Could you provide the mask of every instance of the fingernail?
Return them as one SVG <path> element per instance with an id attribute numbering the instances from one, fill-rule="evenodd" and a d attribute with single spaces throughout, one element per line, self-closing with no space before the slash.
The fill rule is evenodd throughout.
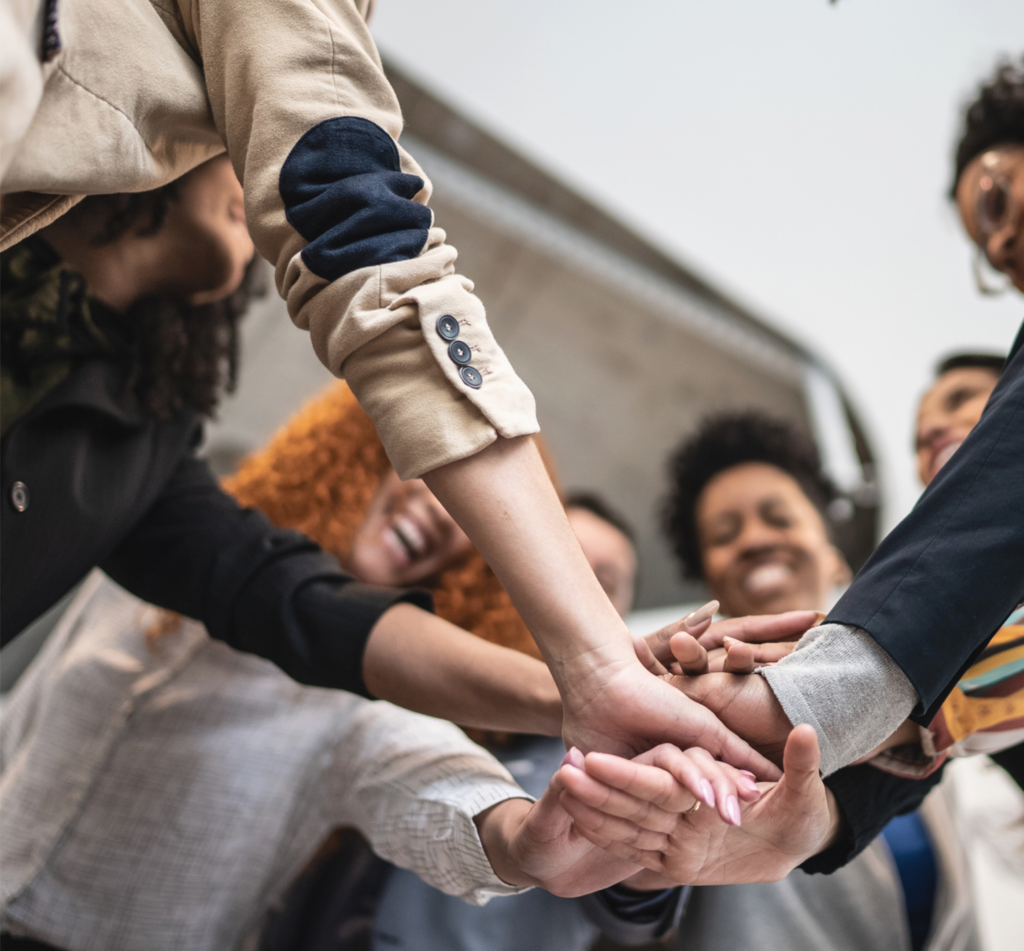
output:
<path id="1" fill-rule="evenodd" d="M 713 616 L 717 611 L 719 607 L 719 601 L 712 600 L 685 617 L 682 622 L 685 627 L 693 627 Z"/>
<path id="2" fill-rule="evenodd" d="M 706 779 L 702 779 L 699 783 L 703 800 L 709 807 L 714 808 L 716 803 L 715 796 L 712 786 Z"/>
<path id="3" fill-rule="evenodd" d="M 741 774 L 737 779 L 737 783 L 744 786 L 749 789 L 757 789 L 757 784 L 755 778 L 749 774 Z"/>
<path id="4" fill-rule="evenodd" d="M 566 753 L 562 760 L 560 765 L 571 765 L 580 769 L 584 768 L 584 757 L 576 747 L 571 747 Z"/>
<path id="5" fill-rule="evenodd" d="M 740 775 L 744 776 L 756 784 L 756 775 L 749 771 L 745 770 L 740 770 Z"/>
<path id="6" fill-rule="evenodd" d="M 726 801 L 726 812 L 731 822 L 736 826 L 741 826 L 741 816 L 737 798 L 734 796 L 729 796 Z"/>

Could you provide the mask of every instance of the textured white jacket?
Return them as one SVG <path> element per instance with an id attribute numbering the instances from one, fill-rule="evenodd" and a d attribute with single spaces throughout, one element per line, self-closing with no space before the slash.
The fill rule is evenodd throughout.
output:
<path id="1" fill-rule="evenodd" d="M 381 856 L 416 873 L 431 885 L 474 903 L 521 891 L 498 880 L 485 855 L 472 817 L 500 801 L 527 797 L 498 762 L 451 724 L 344 693 L 299 686 L 263 659 L 236 653 L 190 621 L 150 642 L 145 635 L 158 613 L 95 571 L 4 706 L 0 727 L 0 838 L 4 844 L 0 930 L 34 937 L 72 951 L 221 951 L 253 947 L 267 911 L 301 871 L 333 828 L 357 827 Z"/>

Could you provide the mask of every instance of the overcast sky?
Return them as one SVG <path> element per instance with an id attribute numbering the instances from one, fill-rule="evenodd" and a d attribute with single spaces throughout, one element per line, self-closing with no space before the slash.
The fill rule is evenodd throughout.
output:
<path id="1" fill-rule="evenodd" d="M 937 358 L 961 347 L 1007 350 L 1024 313 L 1021 297 L 981 298 L 973 288 L 969 248 L 945 194 L 961 106 L 998 57 L 1024 50 L 1024 14 L 1020 0 L 757 0 L 486 0 L 380 0 L 371 26 L 383 52 L 453 104 L 815 350 L 838 370 L 869 428 L 882 459 L 888 526 L 909 509 L 918 492 L 910 451 L 913 410 Z"/>

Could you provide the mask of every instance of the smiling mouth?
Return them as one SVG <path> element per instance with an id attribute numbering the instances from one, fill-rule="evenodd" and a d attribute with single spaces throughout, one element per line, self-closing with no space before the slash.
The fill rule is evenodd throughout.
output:
<path id="1" fill-rule="evenodd" d="M 748 593 L 757 595 L 769 593 L 786 585 L 791 579 L 793 575 L 793 569 L 788 565 L 777 562 L 769 562 L 757 566 L 750 571 L 742 581 L 742 586 Z"/>
<path id="2" fill-rule="evenodd" d="M 428 548 L 427 540 L 418 527 L 410 520 L 406 518 L 400 518 L 390 526 L 392 530 L 411 562 L 423 557 L 426 553 Z"/>

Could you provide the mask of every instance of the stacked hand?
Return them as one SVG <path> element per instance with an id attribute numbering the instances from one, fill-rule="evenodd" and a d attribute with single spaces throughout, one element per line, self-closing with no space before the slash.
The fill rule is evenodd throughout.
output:
<path id="1" fill-rule="evenodd" d="M 798 638 L 822 617 L 814 611 L 795 611 L 777 615 L 755 616 L 711 622 L 719 603 L 712 601 L 685 618 L 645 638 L 634 637 L 634 650 L 647 670 L 712 713 L 716 721 L 740 736 L 758 752 L 776 764 L 781 763 L 782 750 L 792 726 L 764 678 L 738 675 L 751 673 L 755 667 L 773 663 L 792 652 Z M 760 778 L 774 779 L 778 776 L 761 772 Z"/>
<path id="2" fill-rule="evenodd" d="M 541 799 L 532 804 L 524 800 L 506 800 L 475 817 L 485 851 L 497 876 L 512 885 L 538 885 L 564 898 L 586 894 L 643 873 L 644 863 L 625 850 L 605 849 L 602 842 L 592 837 L 587 827 L 576 823 L 563 804 L 563 800 L 575 804 L 560 772 L 554 777 Z M 702 749 L 684 751 L 664 745 L 659 750 L 672 750 L 673 803 L 692 810 L 695 804 L 705 804 L 705 812 L 719 824 L 740 822 L 740 802 L 755 802 L 761 795 L 753 776 L 716 761 Z M 639 854 L 668 846 L 665 834 L 636 826 L 631 838 Z M 584 756 L 572 749 L 563 762 L 570 765 L 570 782 L 583 775 Z M 631 765 L 628 760 L 604 754 L 590 754 L 617 763 Z M 636 810 L 641 819 L 649 805 L 642 802 Z M 646 880 L 639 887 L 663 887 L 660 880 L 650 885 Z M 658 750 L 646 755 L 661 763 Z M 650 806 L 660 816 L 662 808 Z M 669 777 L 656 768 L 651 772 Z"/>
<path id="3" fill-rule="evenodd" d="M 670 746 L 662 746 L 630 761 L 606 754 L 588 754 L 581 765 L 565 764 L 556 776 L 564 788 L 559 801 L 573 819 L 576 832 L 624 862 L 640 865 L 649 870 L 628 880 L 634 888 L 655 888 L 677 883 L 705 885 L 778 880 L 807 858 L 827 847 L 839 831 L 840 819 L 834 800 L 818 776 L 819 755 L 815 733 L 808 725 L 793 729 L 785 748 L 783 778 L 776 783 L 761 785 L 761 796 L 743 795 L 742 824 L 725 822 L 709 808 L 688 813 L 694 797 L 686 775 L 693 765 L 693 751 L 684 753 Z"/>

